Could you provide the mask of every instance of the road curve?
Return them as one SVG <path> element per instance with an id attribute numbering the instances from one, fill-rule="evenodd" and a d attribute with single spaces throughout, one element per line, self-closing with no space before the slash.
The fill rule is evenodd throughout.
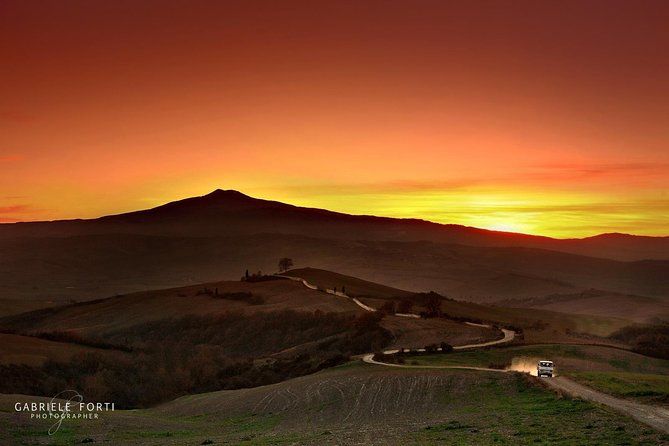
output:
<path id="1" fill-rule="evenodd" d="M 461 369 L 482 371 L 503 372 L 507 372 L 507 370 L 478 367 L 462 366 L 440 366 L 418 365 L 397 364 L 381 362 L 374 359 L 374 353 L 369 353 L 362 356 L 362 360 L 367 363 L 391 367 L 401 368 L 422 369 Z"/>
<path id="2" fill-rule="evenodd" d="M 470 349 L 481 348 L 496 345 L 510 342 L 514 340 L 516 334 L 514 331 L 503 328 L 500 328 L 504 335 L 502 339 L 476 344 L 463 345 L 459 346 L 454 346 L 453 349 L 458 350 Z M 491 328 L 491 325 L 479 324 L 474 324 L 479 326 Z"/>
<path id="3" fill-rule="evenodd" d="M 628 400 L 620 399 L 577 383 L 563 376 L 549 378 L 536 378 L 550 388 L 572 396 L 607 406 L 642 423 L 652 427 L 662 432 L 669 433 L 669 410 L 661 407 L 647 405 Z M 512 372 L 510 370 L 463 366 L 438 366 L 395 364 L 374 360 L 374 354 L 365 354 L 362 359 L 366 363 L 390 367 L 414 369 L 459 369 L 505 373 Z"/>
<path id="4" fill-rule="evenodd" d="M 565 377 L 560 376 L 551 378 L 538 378 L 548 387 L 572 396 L 607 406 L 638 421 L 663 432 L 669 433 L 669 410 L 664 408 L 646 405 L 635 402 L 614 397 L 579 384 Z M 389 367 L 415 369 L 460 369 L 492 372 L 507 373 L 512 370 L 495 369 L 480 367 L 458 366 L 428 366 L 387 363 L 375 360 L 373 352 L 362 356 L 362 360 L 366 363 Z M 511 342 L 515 337 L 515 331 L 502 328 L 504 335 L 503 339 L 476 344 L 453 346 L 454 350 L 476 349 Z M 328 289 L 327 293 L 351 299 L 357 305 L 366 311 L 373 312 L 377 310 L 343 293 Z M 281 276 L 292 280 L 299 281 L 309 289 L 318 289 L 318 287 L 309 283 L 305 279 L 289 276 Z M 417 318 L 421 316 L 413 314 L 396 314 L 396 316 Z M 489 325 L 464 322 L 469 325 L 484 327 L 490 327 Z M 393 354 L 400 351 L 396 349 L 383 351 L 384 354 Z M 425 349 L 418 349 L 418 351 L 425 351 Z"/>
<path id="5" fill-rule="evenodd" d="M 377 310 L 371 307 L 366 305 L 356 298 L 348 296 L 347 294 L 330 289 L 324 289 L 323 292 L 334 295 L 347 298 L 349 299 L 362 309 L 369 312 L 376 312 Z M 300 282 L 306 287 L 313 290 L 319 290 L 318 286 L 310 283 L 305 279 L 299 277 L 284 275 L 276 274 L 277 277 L 287 278 L 287 279 Z M 410 317 L 414 317 L 413 315 Z"/>
<path id="6" fill-rule="evenodd" d="M 500 328 L 504 335 L 502 339 L 476 344 L 471 344 L 453 347 L 454 350 L 460 350 L 481 348 L 506 343 L 513 341 L 516 333 L 511 330 Z M 336 291 L 332 289 L 324 289 L 323 291 L 329 294 L 347 298 L 351 300 L 362 309 L 369 312 L 376 312 L 376 309 L 365 304 L 356 298 L 349 296 L 345 293 Z M 318 286 L 311 284 L 305 279 L 299 277 L 277 274 L 276 277 L 281 277 L 300 282 L 306 287 L 313 290 L 317 290 Z M 420 318 L 420 315 L 409 313 L 396 313 L 395 316 L 403 317 Z M 465 322 L 465 324 L 479 327 L 492 328 L 490 325 L 470 322 Z M 400 350 L 388 350 L 383 353 L 388 354 L 396 353 Z M 418 349 L 419 352 L 424 352 L 426 349 Z M 363 360 L 369 355 L 363 356 Z M 385 363 L 375 362 L 378 364 L 383 364 Z M 441 351 L 441 347 L 436 350 Z"/>

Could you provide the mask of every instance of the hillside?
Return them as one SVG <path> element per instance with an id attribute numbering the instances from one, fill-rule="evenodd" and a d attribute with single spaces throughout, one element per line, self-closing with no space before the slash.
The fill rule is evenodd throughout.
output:
<path id="1" fill-rule="evenodd" d="M 592 289 L 581 292 L 569 294 L 556 294 L 533 298 L 509 300 L 497 302 L 498 305 L 520 308 L 529 308 L 550 310 L 572 314 L 595 315 L 599 316 L 624 318 L 639 323 L 652 323 L 662 320 L 669 321 L 669 300 L 615 293 Z"/>
<path id="2" fill-rule="evenodd" d="M 15 364 L 34 366 L 41 366 L 46 360 L 64 361 L 68 361 L 75 355 L 87 354 L 92 353 L 110 355 L 122 355 L 122 352 L 112 351 L 107 351 L 97 348 L 65 342 L 56 342 L 35 337 L 0 333 L 0 365 Z"/>
<path id="3" fill-rule="evenodd" d="M 360 316 L 367 313 L 349 299 L 306 288 L 301 283 L 284 279 L 257 283 L 241 282 L 217 282 L 170 289 L 142 292 L 51 308 L 0 318 L 0 329 L 29 334 L 60 332 L 75 333 L 86 338 L 124 340 L 119 334 L 137 331 L 138 327 L 191 317 L 226 317 L 231 314 L 243 318 L 261 313 L 271 315 L 286 311 L 293 311 L 308 314 L 318 311 L 324 313 L 340 313 L 345 315 Z M 457 345 L 487 341 L 499 337 L 499 332 L 493 329 L 468 325 L 458 321 L 443 319 L 417 319 L 387 315 L 378 323 L 393 336 L 387 347 L 399 346 L 421 348 L 429 344 L 447 342 Z M 365 299 L 380 296 L 386 297 L 409 298 L 415 294 L 323 270 L 307 269 L 294 271 L 289 274 L 308 273 L 311 280 L 323 287 L 331 280 L 349 284 L 355 290 L 364 292 Z M 294 354 L 300 350 L 299 345 L 288 345 Z M 283 350 L 278 348 L 270 353 Z"/>
<path id="4" fill-rule="evenodd" d="M 0 364 L 4 380 L 0 385 L 0 393 L 12 391 L 37 395 L 49 395 L 55 388 L 68 385 L 83 389 L 92 398 L 113 399 L 126 408 L 145 407 L 188 393 L 259 386 L 310 373 L 345 362 L 352 356 L 396 346 L 417 348 L 444 342 L 460 345 L 487 341 L 498 338 L 499 331 L 489 327 L 474 326 L 450 319 L 416 319 L 365 311 L 346 296 L 336 296 L 306 287 L 300 282 L 265 275 L 260 282 L 217 282 L 178 288 L 143 292 L 48 308 L 0 318 L 0 332 L 13 333 L 2 340 L 23 345 L 23 355 L 8 346 L 0 350 L 5 365 Z M 388 289 L 380 285 L 369 284 L 376 290 Z M 62 342 L 51 342 L 44 339 L 56 339 Z"/>
<path id="5" fill-rule="evenodd" d="M 418 319 L 365 311 L 349 299 L 306 287 L 298 281 L 266 276 L 261 282 L 223 281 L 130 294 L 38 310 L 0 318 L 0 329 L 33 336 L 39 333 L 64 333 L 81 343 L 52 345 L 23 343 L 27 357 L 15 357 L 0 365 L 3 376 L 0 391 L 47 396 L 65 385 L 80 389 L 90 400 L 115 401 L 118 407 L 136 410 L 105 414 L 105 425 L 72 421 L 57 440 L 70 444 L 90 437 L 95 441 L 145 445 L 147 438 L 167 439 L 174 444 L 202 443 L 208 440 L 238 444 L 297 442 L 301 444 L 425 444 L 451 442 L 492 441 L 500 438 L 532 442 L 555 430 L 555 423 L 571 422 L 571 439 L 609 439 L 620 425 L 625 435 L 654 442 L 660 434 L 591 404 L 562 397 L 517 374 L 448 370 L 395 370 L 346 361 L 363 353 L 390 348 L 416 348 L 442 341 L 458 345 L 495 339 L 499 330 L 464 323 L 468 320 L 513 327 L 520 332 L 516 342 L 608 342 L 601 337 L 629 322 L 619 319 L 567 314 L 543 310 L 505 308 L 441 298 L 441 317 Z M 379 309 L 387 303 L 411 302 L 413 311 L 424 311 L 426 293 L 413 293 L 323 269 L 306 268 L 289 271 L 288 275 L 307 278 L 321 288 L 344 287 L 365 303 Z M 22 438 L 39 427 L 39 421 L 26 419 L 16 426 L 0 409 L 1 438 Z M 103 342 L 113 348 L 99 353 L 83 344 Z M 533 419 L 532 430 L 508 430 L 512 423 L 526 423 Z M 609 349 L 620 357 L 641 357 L 618 349 Z M 495 349 L 462 353 L 468 355 L 495 354 Z M 10 335 L 26 342 L 36 338 Z M 39 361 L 40 352 L 52 361 Z M 547 412 L 560 416 L 536 417 Z M 12 395 L 8 398 L 39 399 Z M 0 407 L 10 401 L 3 396 Z M 500 350 L 513 352 L 515 347 Z M 442 355 L 446 359 L 459 355 Z"/>
<path id="6" fill-rule="evenodd" d="M 420 221 L 349 215 L 252 198 L 235 191 L 219 190 L 205 196 L 186 199 L 152 209 L 89 220 L 0 224 L 0 317 L 28 310 L 142 291 L 237 279 L 247 270 L 274 272 L 279 258 L 292 257 L 298 266 L 307 265 L 344 274 L 409 292 L 434 291 L 454 299 L 484 303 L 511 300 L 541 299 L 546 296 L 575 295 L 594 289 L 613 295 L 637 296 L 641 304 L 651 302 L 645 298 L 666 299 L 669 295 L 669 260 L 624 261 L 579 255 L 562 251 L 586 252 L 603 257 L 612 249 L 623 258 L 663 257 L 641 248 L 651 246 L 660 253 L 664 248 L 666 239 L 607 235 L 589 239 L 571 241 L 496 232 Z M 625 317 L 618 312 L 597 312 L 607 301 L 600 298 L 593 307 L 547 306 L 541 308 L 594 315 Z M 358 293 L 359 282 L 348 284 L 349 291 Z M 626 301 L 634 308 L 636 297 Z"/>
<path id="7" fill-rule="evenodd" d="M 347 364 L 341 367 L 267 386 L 189 395 L 148 410 L 119 411 L 103 414 L 102 424 L 83 420 L 69 420 L 53 439 L 57 442 L 75 445 L 87 437 L 97 443 L 133 445 L 234 444 L 244 445 L 283 444 L 318 445 L 365 444 L 384 445 L 535 444 L 560 442 L 567 435 L 571 444 L 662 444 L 667 439 L 661 433 L 591 403 L 563 397 L 519 375 L 485 372 L 430 370 L 399 370 L 359 364 Z M 45 401 L 39 398 L 16 395 L 0 396 L 0 441 L 4 444 L 31 439 L 34 432 L 48 429 L 49 421 L 22 419 L 19 424 L 11 413 L 12 401 Z"/>
<path id="8" fill-rule="evenodd" d="M 287 310 L 295 310 L 305 312 L 315 311 L 359 314 L 363 311 L 349 300 L 323 295 L 308 289 L 296 282 L 285 280 L 276 280 L 265 282 L 254 283 L 240 282 L 216 282 L 169 289 L 141 292 L 50 308 L 7 317 L 0 319 L 0 328 L 13 329 L 29 333 L 59 331 L 77 332 L 86 335 L 100 335 L 156 321 L 187 316 L 215 316 L 231 312 L 242 313 L 273 312 Z M 250 303 L 245 299 L 239 299 L 237 295 L 247 295 L 256 300 Z M 218 292 L 218 296 L 210 293 Z"/>
<path id="9" fill-rule="evenodd" d="M 627 294 L 662 297 L 669 296 L 669 261 L 622 262 L 527 248 L 489 248 L 421 242 L 395 242 L 323 239 L 292 235 L 263 234 L 235 237 L 186 237 L 127 234 L 11 239 L 0 242 L 0 292 L 5 299 L 22 301 L 31 300 L 56 304 L 153 289 L 239 278 L 245 270 L 275 272 L 278 259 L 285 256 L 293 258 L 297 265 L 309 265 L 410 291 L 433 290 L 450 297 L 479 301 L 537 297 L 552 294 L 571 294 L 592 288 Z M 2 308 L 12 309 L 6 303 Z"/>
<path id="10" fill-rule="evenodd" d="M 449 332 L 445 321 L 477 321 L 491 324 L 517 327 L 523 330 L 524 340 L 532 343 L 554 341 L 560 341 L 573 343 L 592 342 L 595 337 L 605 337 L 632 322 L 623 312 L 605 315 L 571 313 L 539 308 L 517 308 L 486 304 L 481 304 L 444 298 L 441 302 L 440 307 L 444 317 L 415 320 L 409 323 L 411 329 L 407 330 L 407 318 L 386 318 L 380 323 L 396 335 L 403 333 L 404 337 L 401 341 L 410 343 L 402 346 L 421 346 L 410 340 L 422 331 L 428 336 L 430 332 L 438 328 L 437 333 Z M 425 312 L 425 293 L 413 293 L 338 273 L 312 268 L 303 268 L 289 271 L 284 274 L 302 278 L 322 288 L 345 287 L 347 294 L 357 297 L 364 303 L 380 310 L 391 300 L 398 312 L 403 302 L 409 302 L 410 306 L 406 311 L 416 313 Z M 596 342 L 614 344 L 614 341 L 596 338 Z M 400 346 L 401 342 L 396 340 L 396 345 Z M 606 308 L 605 302 L 600 305 Z"/>
<path id="11" fill-rule="evenodd" d="M 352 297 L 391 298 L 400 299 L 410 297 L 415 293 L 402 290 L 377 283 L 338 273 L 321 269 L 313 268 L 297 268 L 281 274 L 301 278 L 307 280 L 310 284 L 315 284 L 322 288 L 331 289 L 337 288 L 340 291 L 345 291 L 346 294 Z"/>

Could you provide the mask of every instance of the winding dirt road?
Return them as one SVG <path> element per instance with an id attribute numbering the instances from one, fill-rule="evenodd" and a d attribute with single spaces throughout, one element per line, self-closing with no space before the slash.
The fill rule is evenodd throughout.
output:
<path id="1" fill-rule="evenodd" d="M 661 407 L 647 405 L 611 396 L 575 382 L 565 377 L 560 376 L 551 378 L 536 378 L 548 387 L 565 394 L 607 406 L 638 421 L 665 433 L 669 433 L 669 410 Z M 398 364 L 387 363 L 375 360 L 373 354 L 365 354 L 362 359 L 366 363 L 390 367 L 414 369 L 460 369 L 504 373 L 513 371 L 509 370 L 464 366 L 429 366 Z"/>
<path id="2" fill-rule="evenodd" d="M 565 377 L 560 376 L 551 378 L 538 378 L 548 387 L 568 395 L 607 406 L 642 423 L 669 434 L 669 410 L 661 407 L 646 405 L 628 400 L 620 399 L 577 383 Z M 512 370 L 495 369 L 481 367 L 459 366 L 428 366 L 387 363 L 375 360 L 373 352 L 362 356 L 362 361 L 371 364 L 389 367 L 413 369 L 461 369 L 503 373 L 507 373 Z M 501 328 L 504 335 L 503 339 L 476 344 L 453 346 L 454 350 L 476 349 L 511 342 L 515 337 L 515 332 Z M 350 299 L 364 310 L 372 312 L 377 310 L 343 293 L 328 289 L 324 292 Z M 288 276 L 281 276 L 301 282 L 310 289 L 318 289 L 318 287 L 309 283 L 305 279 Z M 383 351 L 384 355 L 398 353 L 399 349 Z M 420 317 L 414 314 L 396 314 L 396 316 L 407 317 Z M 491 327 L 488 325 L 465 322 L 469 325 L 485 327 Z M 418 351 L 425 351 L 425 349 L 418 349 Z"/>

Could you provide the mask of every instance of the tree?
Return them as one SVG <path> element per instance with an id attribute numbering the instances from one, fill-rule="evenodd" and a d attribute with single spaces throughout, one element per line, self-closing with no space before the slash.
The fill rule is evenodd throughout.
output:
<path id="1" fill-rule="evenodd" d="M 441 313 L 441 303 L 442 297 L 436 293 L 430 292 L 427 297 L 425 305 L 429 316 L 432 317 L 438 317 Z"/>
<path id="2" fill-rule="evenodd" d="M 411 312 L 413 308 L 413 304 L 410 300 L 406 299 L 403 299 L 400 303 L 398 307 L 397 312 L 402 313 L 409 313 Z"/>
<path id="3" fill-rule="evenodd" d="M 396 307 L 396 305 L 394 301 L 390 300 L 388 300 L 380 307 L 379 311 L 383 312 L 383 313 L 391 315 L 395 313 Z"/>
<path id="4" fill-rule="evenodd" d="M 283 272 L 286 271 L 291 268 L 294 264 L 292 259 L 290 258 L 281 258 L 278 265 L 279 267 L 279 272 Z"/>

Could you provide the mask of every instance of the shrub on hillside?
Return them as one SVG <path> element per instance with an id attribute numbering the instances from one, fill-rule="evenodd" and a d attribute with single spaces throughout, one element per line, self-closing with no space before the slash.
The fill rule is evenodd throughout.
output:
<path id="1" fill-rule="evenodd" d="M 610 338 L 629 344 L 635 352 L 645 355 L 665 359 L 669 359 L 669 324 L 664 323 L 659 325 L 637 325 L 625 327 L 612 334 Z"/>
<path id="2" fill-rule="evenodd" d="M 436 353 L 437 351 L 437 345 L 435 344 L 430 344 L 426 346 L 425 347 L 425 352 L 428 353 Z"/>
<path id="3" fill-rule="evenodd" d="M 441 342 L 440 344 L 441 352 L 444 353 L 449 353 L 453 351 L 453 346 L 445 342 Z"/>
<path id="4" fill-rule="evenodd" d="M 218 289 L 216 289 L 216 293 L 211 297 L 222 299 L 226 299 L 246 302 L 251 305 L 260 305 L 265 303 L 265 299 L 261 296 L 255 295 L 250 292 L 236 292 L 218 293 Z"/>

